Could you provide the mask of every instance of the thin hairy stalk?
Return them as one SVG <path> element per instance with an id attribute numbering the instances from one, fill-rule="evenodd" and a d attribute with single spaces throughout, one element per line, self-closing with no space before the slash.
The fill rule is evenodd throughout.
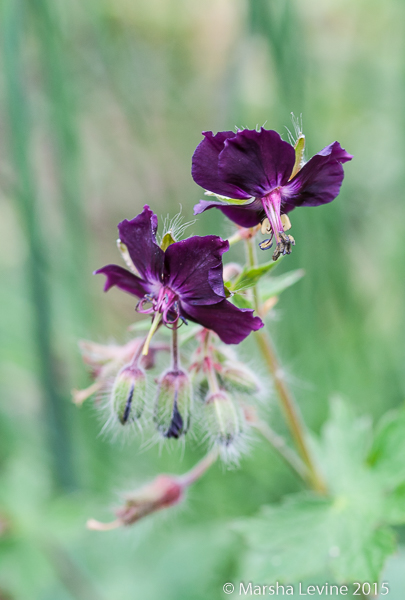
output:
<path id="1" fill-rule="evenodd" d="M 259 348 L 272 376 L 276 392 L 278 396 L 290 431 L 301 457 L 309 472 L 309 477 L 313 489 L 320 493 L 325 494 L 327 490 L 326 485 L 316 467 L 307 444 L 304 424 L 293 396 L 287 386 L 282 373 L 272 341 L 268 333 L 262 330 L 258 330 L 255 335 Z M 256 259 L 254 243 L 252 239 L 246 239 L 246 251 L 248 263 L 252 267 L 256 266 Z M 260 316 L 260 306 L 257 287 L 253 286 L 253 292 L 254 304 L 257 312 Z"/>
<path id="2" fill-rule="evenodd" d="M 249 423 L 270 443 L 274 450 L 276 450 L 283 460 L 307 483 L 310 479 L 310 473 L 307 467 L 293 450 L 289 448 L 284 438 L 278 434 L 266 423 L 258 419 L 253 420 Z"/>
<path id="3" fill-rule="evenodd" d="M 200 478 L 215 462 L 218 458 L 219 452 L 217 448 L 216 448 L 211 451 L 193 467 L 186 473 L 179 477 L 179 481 L 186 487 L 192 484 Z"/>
<path id="4" fill-rule="evenodd" d="M 176 323 L 173 327 L 172 332 L 172 367 L 173 371 L 178 371 L 179 367 L 179 358 L 178 353 L 179 355 L 178 344 L 178 328 Z"/>
<path id="5" fill-rule="evenodd" d="M 209 387 L 211 393 L 216 393 L 220 391 L 219 385 L 215 370 L 212 366 L 212 358 L 209 345 L 211 335 L 209 331 L 207 331 L 204 341 L 204 365 Z"/>

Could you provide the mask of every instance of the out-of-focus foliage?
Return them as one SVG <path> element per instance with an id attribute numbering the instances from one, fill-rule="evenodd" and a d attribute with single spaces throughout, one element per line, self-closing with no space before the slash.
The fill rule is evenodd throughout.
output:
<path id="1" fill-rule="evenodd" d="M 336 398 L 331 407 L 331 417 L 325 426 L 316 453 L 323 472 L 326 476 L 331 498 L 325 499 L 307 493 L 292 495 L 277 507 L 264 507 L 258 517 L 249 518 L 240 523 L 237 528 L 247 538 L 250 551 L 245 559 L 244 578 L 256 581 L 300 582 L 315 577 L 320 580 L 343 583 L 364 582 L 379 582 L 381 571 L 387 558 L 395 549 L 395 534 L 388 524 L 404 524 L 404 466 L 403 459 L 405 428 L 403 411 L 394 413 L 384 420 L 373 439 L 370 418 L 356 418 L 352 410 Z"/>
<path id="2" fill-rule="evenodd" d="M 87 382 L 76 347 L 77 337 L 124 341 L 126 328 L 134 320 L 134 300 L 113 290 L 105 297 L 92 270 L 117 259 L 111 241 L 118 220 L 133 217 L 147 201 L 158 214 L 177 213 L 180 202 L 187 221 L 202 193 L 190 178 L 190 160 L 202 130 L 262 125 L 281 131 L 290 124 L 290 112 L 303 115 L 308 157 L 336 139 L 356 158 L 347 167 L 341 196 L 328 207 L 295 211 L 290 216 L 297 245 L 280 269 L 305 269 L 306 277 L 283 295 L 269 324 L 278 343 L 301 409 L 312 428 L 319 429 L 328 413 L 328 397 L 336 392 L 348 398 L 355 414 L 380 415 L 404 402 L 404 297 L 403 192 L 405 75 L 403 26 L 405 7 L 402 1 L 262 0 L 71 0 L 3 0 L 1 7 L 0 271 L 1 406 L 0 411 L 0 598 L 55 600 L 141 597 L 194 600 L 223 597 L 222 584 L 239 577 L 240 537 L 227 526 L 236 517 L 253 515 L 263 505 L 300 490 L 300 485 L 267 446 L 255 444 L 239 471 L 224 472 L 214 467 L 191 491 L 185 508 L 126 531 L 101 535 L 84 529 L 87 516 L 109 517 L 116 490 L 127 489 L 161 471 L 185 472 L 202 453 L 198 448 L 159 453 L 157 448 L 140 452 L 141 441 L 113 443 L 90 405 L 78 410 L 70 404 L 69 389 Z M 233 227 L 212 210 L 201 216 L 188 232 L 230 234 Z M 389 600 L 402 600 L 403 553 L 386 567 L 392 586 Z M 386 433 L 395 423 L 383 426 L 372 452 L 376 471 L 384 462 Z M 403 490 L 400 485 L 395 492 L 398 502 L 386 509 L 385 519 L 396 523 Z M 257 364 L 251 339 L 242 349 L 242 357 Z M 269 417 L 280 430 L 278 410 L 269 396 Z M 391 457 L 380 470 L 389 476 L 394 464 Z M 239 258 L 235 247 L 229 258 Z"/>

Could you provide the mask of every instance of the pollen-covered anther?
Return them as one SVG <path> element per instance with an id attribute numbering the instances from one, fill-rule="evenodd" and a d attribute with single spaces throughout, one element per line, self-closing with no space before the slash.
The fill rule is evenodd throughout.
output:
<path id="1" fill-rule="evenodd" d="M 278 259 L 281 255 L 291 254 L 292 248 L 295 244 L 294 238 L 290 235 L 286 234 L 283 232 L 279 232 L 279 240 L 275 250 L 272 257 L 274 261 Z"/>

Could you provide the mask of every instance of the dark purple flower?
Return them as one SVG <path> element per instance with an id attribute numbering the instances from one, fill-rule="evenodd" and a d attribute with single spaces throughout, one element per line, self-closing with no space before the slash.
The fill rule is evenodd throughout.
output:
<path id="1" fill-rule="evenodd" d="M 264 249 L 270 247 L 273 235 L 276 239 L 277 247 L 272 258 L 276 259 L 281 254 L 290 253 L 295 240 L 285 233 L 290 220 L 280 217 L 299 206 L 316 206 L 330 202 L 338 195 L 344 175 L 342 163 L 353 159 L 337 142 L 332 143 L 310 159 L 306 164 L 302 165 L 304 135 L 300 134 L 295 147 L 283 140 L 277 132 L 261 128 L 261 131 L 249 130 L 219 132 L 215 135 L 211 132 L 203 132 L 204 138 L 195 150 L 192 161 L 192 175 L 197 184 L 221 198 L 217 201 L 202 200 L 195 207 L 194 214 L 198 214 L 210 208 L 217 207 L 229 218 L 241 227 L 253 227 L 264 221 L 264 232 L 268 231 L 271 235 L 270 239 L 260 245 Z"/>
<path id="2" fill-rule="evenodd" d="M 137 307 L 138 312 L 160 314 L 164 324 L 177 324 L 180 319 L 184 321 L 190 320 L 216 332 L 222 341 L 229 344 L 239 343 L 253 330 L 257 330 L 263 326 L 261 319 L 253 316 L 253 310 L 239 309 L 226 300 L 222 272 L 222 254 L 229 249 L 229 243 L 216 236 L 194 237 L 170 244 L 164 252 L 156 242 L 157 217 L 146 205 L 141 213 L 131 221 L 125 220 L 118 225 L 120 240 L 127 248 L 130 257 L 139 276 L 117 265 L 107 265 L 94 273 L 105 273 L 107 280 L 104 288 L 105 292 L 115 285 L 121 289 L 140 298 Z"/>

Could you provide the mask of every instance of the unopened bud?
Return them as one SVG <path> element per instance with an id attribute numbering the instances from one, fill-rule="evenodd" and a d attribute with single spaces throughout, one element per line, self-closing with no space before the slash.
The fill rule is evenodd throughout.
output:
<path id="1" fill-rule="evenodd" d="M 114 413 L 122 425 L 132 422 L 140 418 L 144 408 L 146 392 L 146 379 L 144 371 L 138 367 L 132 366 L 125 366 L 118 374 L 114 383 L 111 395 L 113 413 Z"/>
<path id="2" fill-rule="evenodd" d="M 192 387 L 189 378 L 186 373 L 180 370 L 171 370 L 163 374 L 159 381 L 158 386 L 154 414 L 154 420 L 160 433 L 165 437 L 170 438 L 178 438 L 187 432 L 190 424 L 190 415 L 192 407 Z"/>
<path id="3" fill-rule="evenodd" d="M 251 394 L 259 392 L 259 383 L 253 372 L 244 365 L 240 363 L 234 363 L 231 365 L 225 365 L 220 374 L 220 376 L 226 388 L 234 390 L 243 393 Z"/>
<path id="4" fill-rule="evenodd" d="M 205 402 L 205 411 L 206 425 L 209 432 L 214 441 L 219 444 L 225 446 L 229 446 L 239 437 L 243 430 L 244 419 L 243 414 L 239 406 L 234 403 L 229 395 L 223 391 L 219 391 L 208 396 Z"/>

